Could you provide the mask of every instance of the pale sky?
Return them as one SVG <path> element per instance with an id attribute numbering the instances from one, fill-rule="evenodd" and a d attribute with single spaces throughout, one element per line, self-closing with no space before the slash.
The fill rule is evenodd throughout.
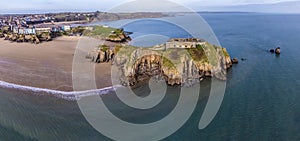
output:
<path id="1" fill-rule="evenodd" d="M 97 10 L 102 11 L 106 11 L 115 6 L 121 3 L 125 3 L 133 0 L 11 0 L 7 1 L 1 0 L 2 5 L 0 9 L 0 13 L 28 13 L 51 12 L 74 11 L 95 11 Z M 199 10 L 199 7 L 208 6 L 212 7 L 221 6 L 231 6 L 251 4 L 269 4 L 283 2 L 294 1 L 296 0 L 169 0 L 180 4 L 184 5 L 195 10 L 195 11 Z"/>

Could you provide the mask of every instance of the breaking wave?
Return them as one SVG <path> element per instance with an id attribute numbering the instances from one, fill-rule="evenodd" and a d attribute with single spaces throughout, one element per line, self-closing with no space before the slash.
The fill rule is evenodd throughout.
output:
<path id="1" fill-rule="evenodd" d="M 42 95 L 50 95 L 67 100 L 79 100 L 80 98 L 95 95 L 102 95 L 109 94 L 115 92 L 115 88 L 123 87 L 121 86 L 113 86 L 105 88 L 93 90 L 81 91 L 76 91 L 68 92 L 64 91 L 54 90 L 49 89 L 26 86 L 10 83 L 2 81 L 0 81 L 0 88 L 12 89 L 19 90 L 23 91 L 30 92 L 33 94 Z"/>

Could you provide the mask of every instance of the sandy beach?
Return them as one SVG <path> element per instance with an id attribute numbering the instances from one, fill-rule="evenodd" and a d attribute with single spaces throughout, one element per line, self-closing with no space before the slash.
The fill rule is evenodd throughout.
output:
<path id="1" fill-rule="evenodd" d="M 4 38 L 0 39 L 0 81 L 4 81 L 10 83 L 41 88 L 64 91 L 73 91 L 72 76 L 72 65 L 74 53 L 78 42 L 80 38 L 78 37 L 59 37 L 50 42 L 44 42 L 38 45 L 27 43 L 13 43 L 9 41 L 5 41 Z M 105 64 L 96 64 L 96 80 L 98 88 L 103 88 L 111 86 L 111 77 L 110 70 L 111 66 L 109 62 Z"/>

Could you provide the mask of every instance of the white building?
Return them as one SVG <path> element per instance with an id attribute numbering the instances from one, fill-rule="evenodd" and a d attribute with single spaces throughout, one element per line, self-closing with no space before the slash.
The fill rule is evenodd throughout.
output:
<path id="1" fill-rule="evenodd" d="M 28 34 L 26 35 L 31 34 L 36 34 L 36 32 L 35 28 L 26 28 L 25 30 L 25 34 Z"/>
<path id="2" fill-rule="evenodd" d="M 37 27 L 39 28 L 35 28 L 35 30 L 37 34 L 46 32 L 50 32 L 51 30 L 51 28 L 49 27 Z"/>
<path id="3" fill-rule="evenodd" d="M 71 30 L 71 26 L 69 25 L 64 25 L 60 28 L 64 31 L 70 31 Z"/>
<path id="4" fill-rule="evenodd" d="M 14 27 L 13 29 L 13 33 L 16 34 L 26 34 L 27 35 L 32 34 L 36 34 L 36 32 L 35 28 L 24 28 Z"/>

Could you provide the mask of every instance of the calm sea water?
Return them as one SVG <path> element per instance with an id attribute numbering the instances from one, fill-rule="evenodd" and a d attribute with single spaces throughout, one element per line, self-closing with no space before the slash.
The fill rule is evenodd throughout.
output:
<path id="1" fill-rule="evenodd" d="M 222 46 L 227 48 L 232 57 L 243 58 L 247 58 L 247 61 L 241 62 L 233 67 L 228 73 L 227 87 L 224 100 L 220 110 L 213 122 L 205 130 L 198 130 L 198 123 L 207 100 L 207 93 L 209 89 L 209 79 L 202 84 L 203 93 L 195 112 L 185 125 L 173 135 L 165 140 L 201 140 L 214 141 L 218 140 L 231 141 L 238 141 L 242 140 L 246 141 L 263 140 L 293 141 L 300 140 L 300 64 L 300 35 L 300 15 L 250 14 L 223 14 L 219 14 L 204 14 L 202 15 L 211 26 L 218 38 Z M 90 140 L 109 140 L 91 127 L 81 114 L 76 102 L 68 101 L 49 96 L 43 96 L 33 95 L 27 92 L 21 92 L 17 90 L 0 89 L 0 140 Z M 115 112 L 120 116 L 127 120 L 137 122 L 150 122 L 164 117 L 174 105 L 178 95 L 177 88 L 169 88 L 165 103 L 160 106 L 163 108 L 153 109 L 147 118 L 142 114 L 129 114 L 122 111 L 126 108 L 121 103 L 111 102 L 116 100 L 113 94 L 104 96 L 107 100 L 107 104 L 115 110 L 121 112 Z M 126 30 L 136 32 L 133 36 L 140 36 L 137 34 L 162 34 L 166 36 L 175 37 L 188 36 L 188 34 L 178 31 L 175 33 L 172 31 L 174 27 L 149 21 L 147 22 L 139 22 L 125 27 Z M 269 53 L 268 50 L 278 46 L 282 47 L 282 53 L 279 57 Z M 141 93 L 147 93 L 149 89 L 141 88 L 137 90 Z"/>

